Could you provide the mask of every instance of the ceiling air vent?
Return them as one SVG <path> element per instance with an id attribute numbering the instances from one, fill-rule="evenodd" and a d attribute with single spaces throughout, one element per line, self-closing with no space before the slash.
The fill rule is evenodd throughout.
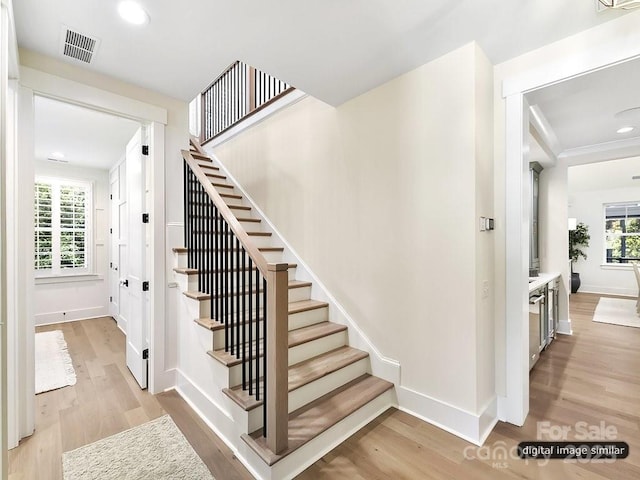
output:
<path id="1" fill-rule="evenodd" d="M 61 37 L 61 51 L 62 55 L 89 64 L 91 62 L 99 44 L 100 43 L 98 39 L 85 35 L 65 26 L 63 26 Z"/>

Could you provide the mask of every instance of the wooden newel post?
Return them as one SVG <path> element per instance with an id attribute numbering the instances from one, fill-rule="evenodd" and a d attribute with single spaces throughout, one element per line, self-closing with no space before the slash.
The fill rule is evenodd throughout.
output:
<path id="1" fill-rule="evenodd" d="M 266 321 L 267 355 L 267 390 L 266 394 L 267 408 L 267 435 L 266 439 L 268 448 L 277 455 L 281 453 L 288 448 L 288 264 L 284 263 L 268 264 L 267 317 Z"/>

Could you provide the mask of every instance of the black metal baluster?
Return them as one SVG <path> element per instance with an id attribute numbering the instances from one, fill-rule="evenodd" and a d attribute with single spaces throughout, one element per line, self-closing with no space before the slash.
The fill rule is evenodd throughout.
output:
<path id="1" fill-rule="evenodd" d="M 235 280 L 236 302 L 236 322 L 237 326 L 236 333 L 236 337 L 235 341 L 238 348 L 236 357 L 241 358 L 240 348 L 241 350 L 240 334 L 240 330 L 244 328 L 244 326 L 241 321 L 241 313 L 240 309 L 241 303 L 241 298 L 244 294 L 240 287 L 240 281 L 239 277 L 240 269 L 240 255 L 241 245 L 239 240 L 236 236 L 236 248 L 235 263 L 234 267 L 235 271 Z"/>
<path id="2" fill-rule="evenodd" d="M 242 381 L 243 389 L 246 389 L 246 375 L 247 371 L 246 358 L 246 327 L 251 328 L 251 315 L 249 312 L 249 318 L 247 321 L 246 302 L 246 269 L 245 271 L 246 263 L 246 253 L 244 248 L 242 252 L 241 288 L 244 293 L 242 297 L 242 321 L 243 325 L 241 333 L 242 333 L 241 341 L 242 347 Z"/>
<path id="3" fill-rule="evenodd" d="M 266 326 L 267 306 L 267 280 L 263 277 L 262 286 L 263 284 L 263 308 L 265 321 L 263 330 L 262 341 L 264 346 L 263 357 L 263 415 L 263 433 L 266 439 L 267 429 L 266 430 L 267 421 L 267 330 Z"/>
<path id="4" fill-rule="evenodd" d="M 260 400 L 259 384 L 260 374 L 260 362 L 259 358 L 260 350 L 260 341 L 259 322 L 256 322 L 255 336 L 256 342 L 256 371 L 255 378 L 256 400 Z M 256 296 L 255 300 L 256 304 L 256 312 L 259 313 L 260 311 L 260 272 L 257 268 L 255 277 L 256 289 Z M 263 315 L 266 323 L 266 311 Z M 263 347 L 262 353 L 263 355 L 266 353 Z"/>
<path id="5" fill-rule="evenodd" d="M 228 243 L 228 250 L 227 252 L 229 269 L 228 270 L 229 281 L 228 296 L 228 300 L 229 312 L 228 317 L 230 320 L 232 325 L 231 336 L 231 353 L 237 357 L 237 344 L 235 341 L 235 336 L 234 332 L 237 327 L 234 316 L 234 299 L 233 270 L 233 241 L 230 230 L 229 228 L 227 233 Z"/>
<path id="6" fill-rule="evenodd" d="M 247 347 L 248 348 L 249 356 L 248 369 L 249 395 L 253 395 L 253 349 L 252 351 L 253 343 L 253 329 L 250 327 L 248 330 L 249 335 Z M 249 278 L 248 295 L 249 310 L 251 315 L 253 314 L 253 270 L 253 263 L 251 258 L 249 256 L 248 263 L 249 270 L 250 272 L 248 278 Z M 256 313 L 256 319 L 258 314 Z M 246 385 L 244 388 L 246 389 Z"/>
<path id="7" fill-rule="evenodd" d="M 219 322 L 221 321 L 220 316 L 219 306 L 219 302 L 218 298 L 219 294 L 221 281 L 220 277 L 219 264 L 219 213 L 217 208 L 215 208 L 214 229 L 214 267 L 215 275 L 216 279 L 214 292 L 216 296 L 212 300 L 214 305 L 215 319 Z"/>
<path id="8" fill-rule="evenodd" d="M 214 248 L 215 246 L 215 221 L 218 210 L 212 200 L 211 205 L 211 213 L 209 216 L 209 235 L 211 239 L 211 250 L 209 254 L 209 282 L 211 285 L 211 302 L 209 305 L 209 318 L 214 319 L 215 318 L 215 300 L 214 296 L 216 293 L 215 273 L 213 269 L 213 260 L 216 253 Z"/>
<path id="9" fill-rule="evenodd" d="M 225 324 L 225 351 L 229 352 L 230 345 L 229 338 L 229 320 L 227 313 L 226 297 L 228 293 L 228 268 L 226 251 L 227 247 L 228 225 L 222 217 L 222 252 L 221 251 L 222 259 L 223 280 L 221 291 L 217 294 L 221 296 L 221 309 Z"/>

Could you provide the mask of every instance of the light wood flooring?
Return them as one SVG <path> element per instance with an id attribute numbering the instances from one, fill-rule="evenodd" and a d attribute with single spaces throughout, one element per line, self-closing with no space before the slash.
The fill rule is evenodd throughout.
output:
<path id="1" fill-rule="evenodd" d="M 189 440 L 217 480 L 251 479 L 252 477 L 220 439 L 215 436 L 176 392 L 172 391 L 153 396 L 145 390 L 141 390 L 125 365 L 125 337 L 111 317 L 106 317 L 43 327 L 38 327 L 37 331 L 62 330 L 72 358 L 77 377 L 76 385 L 36 395 L 36 430 L 33 435 L 21 441 L 19 446 L 9 452 L 9 480 L 62 480 L 62 453 L 136 426 L 168 413 Z"/>
<path id="2" fill-rule="evenodd" d="M 481 450 L 457 437 L 395 409 L 390 409 L 299 475 L 300 480 L 313 479 L 487 479 L 640 479 L 640 329 L 591 322 L 599 296 L 579 293 L 571 296 L 570 305 L 574 336 L 560 336 L 543 355 L 531 374 L 531 410 L 523 428 L 503 423 L 498 424 Z M 46 329 L 61 328 L 69 345 L 78 377 L 77 385 L 37 396 L 37 432 L 10 453 L 10 479 L 61 479 L 60 457 L 63 452 L 169 413 L 218 480 L 252 479 L 231 452 L 205 425 L 176 392 L 167 392 L 154 397 L 139 389 L 124 364 L 124 337 L 110 318 L 64 324 Z M 555 459 L 548 464 L 507 457 L 494 458 L 501 447 L 513 448 L 521 441 L 537 439 L 537 422 L 546 422 L 551 425 L 575 427 L 577 421 L 595 425 L 616 426 L 618 440 L 630 444 L 630 458 L 612 463 L 566 463 Z"/>
<path id="3" fill-rule="evenodd" d="M 481 451 L 463 440 L 395 409 L 391 409 L 318 461 L 299 476 L 299 480 L 344 479 L 354 480 L 413 479 L 542 479 L 546 480 L 583 479 L 640 479 L 640 329 L 591 322 L 599 296 L 579 293 L 571 296 L 570 307 L 574 336 L 558 336 L 531 372 L 530 413 L 523 428 L 499 422 Z M 616 427 L 618 440 L 630 444 L 630 456 L 625 460 L 618 460 L 613 463 L 566 463 L 561 460 L 553 460 L 546 465 L 536 461 L 526 461 L 515 458 L 496 458 L 500 447 L 514 448 L 520 441 L 536 440 L 537 422 L 546 422 L 552 425 L 573 427 L 568 440 L 574 439 L 576 421 L 600 427 L 600 422 Z M 487 460 L 477 460 L 483 454 Z"/>

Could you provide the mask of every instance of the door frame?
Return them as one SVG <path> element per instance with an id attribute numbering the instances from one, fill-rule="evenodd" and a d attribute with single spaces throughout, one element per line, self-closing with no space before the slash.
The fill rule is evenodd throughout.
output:
<path id="1" fill-rule="evenodd" d="M 529 70 L 518 69 L 517 73 L 503 77 L 500 104 L 504 106 L 504 143 L 505 192 L 504 201 L 505 223 L 504 227 L 505 239 L 505 362 L 498 361 L 498 365 L 504 365 L 506 378 L 506 396 L 499 396 L 498 418 L 516 425 L 523 425 L 529 410 L 528 328 L 528 270 L 529 265 L 528 242 L 529 214 L 526 207 L 528 200 L 528 162 L 525 144 L 529 120 L 525 95 L 531 91 L 640 57 L 640 33 L 637 29 L 637 14 L 633 13 L 543 48 L 533 53 Z"/>
<path id="2" fill-rule="evenodd" d="M 173 381 L 167 377 L 164 364 L 165 332 L 165 293 L 166 275 L 164 265 L 165 237 L 164 227 L 165 221 L 165 127 L 167 123 L 167 110 L 160 107 L 26 67 L 21 67 L 19 94 L 19 143 L 15 167 L 25 173 L 33 172 L 34 154 L 34 95 L 42 96 L 131 119 L 144 125 L 148 128 L 149 162 L 152 195 L 149 209 L 151 234 L 150 239 L 150 286 L 149 377 L 148 390 L 152 393 L 158 393 Z M 17 293 L 16 298 L 23 299 L 16 307 L 17 318 L 25 318 L 24 327 L 14 338 L 8 338 L 8 342 L 17 346 L 14 361 L 8 360 L 8 376 L 17 380 L 14 384 L 8 383 L 8 391 L 15 389 L 26 402 L 14 405 L 15 411 L 8 413 L 9 419 L 14 418 L 21 425 L 9 430 L 8 447 L 13 448 L 20 439 L 31 434 L 34 430 L 35 394 L 34 390 L 35 378 L 33 363 L 28 361 L 34 354 L 33 333 L 35 329 L 35 318 L 29 305 L 34 293 L 34 282 L 27 281 L 16 286 Z M 15 218 L 33 219 L 33 202 L 24 196 L 17 201 L 12 212 Z M 32 229 L 22 229 L 14 233 L 19 245 L 33 245 Z M 27 279 L 34 279 L 32 262 L 27 262 Z M 29 184 L 21 183 L 21 191 L 29 191 Z M 17 379 L 24 379 L 18 384 Z"/>

